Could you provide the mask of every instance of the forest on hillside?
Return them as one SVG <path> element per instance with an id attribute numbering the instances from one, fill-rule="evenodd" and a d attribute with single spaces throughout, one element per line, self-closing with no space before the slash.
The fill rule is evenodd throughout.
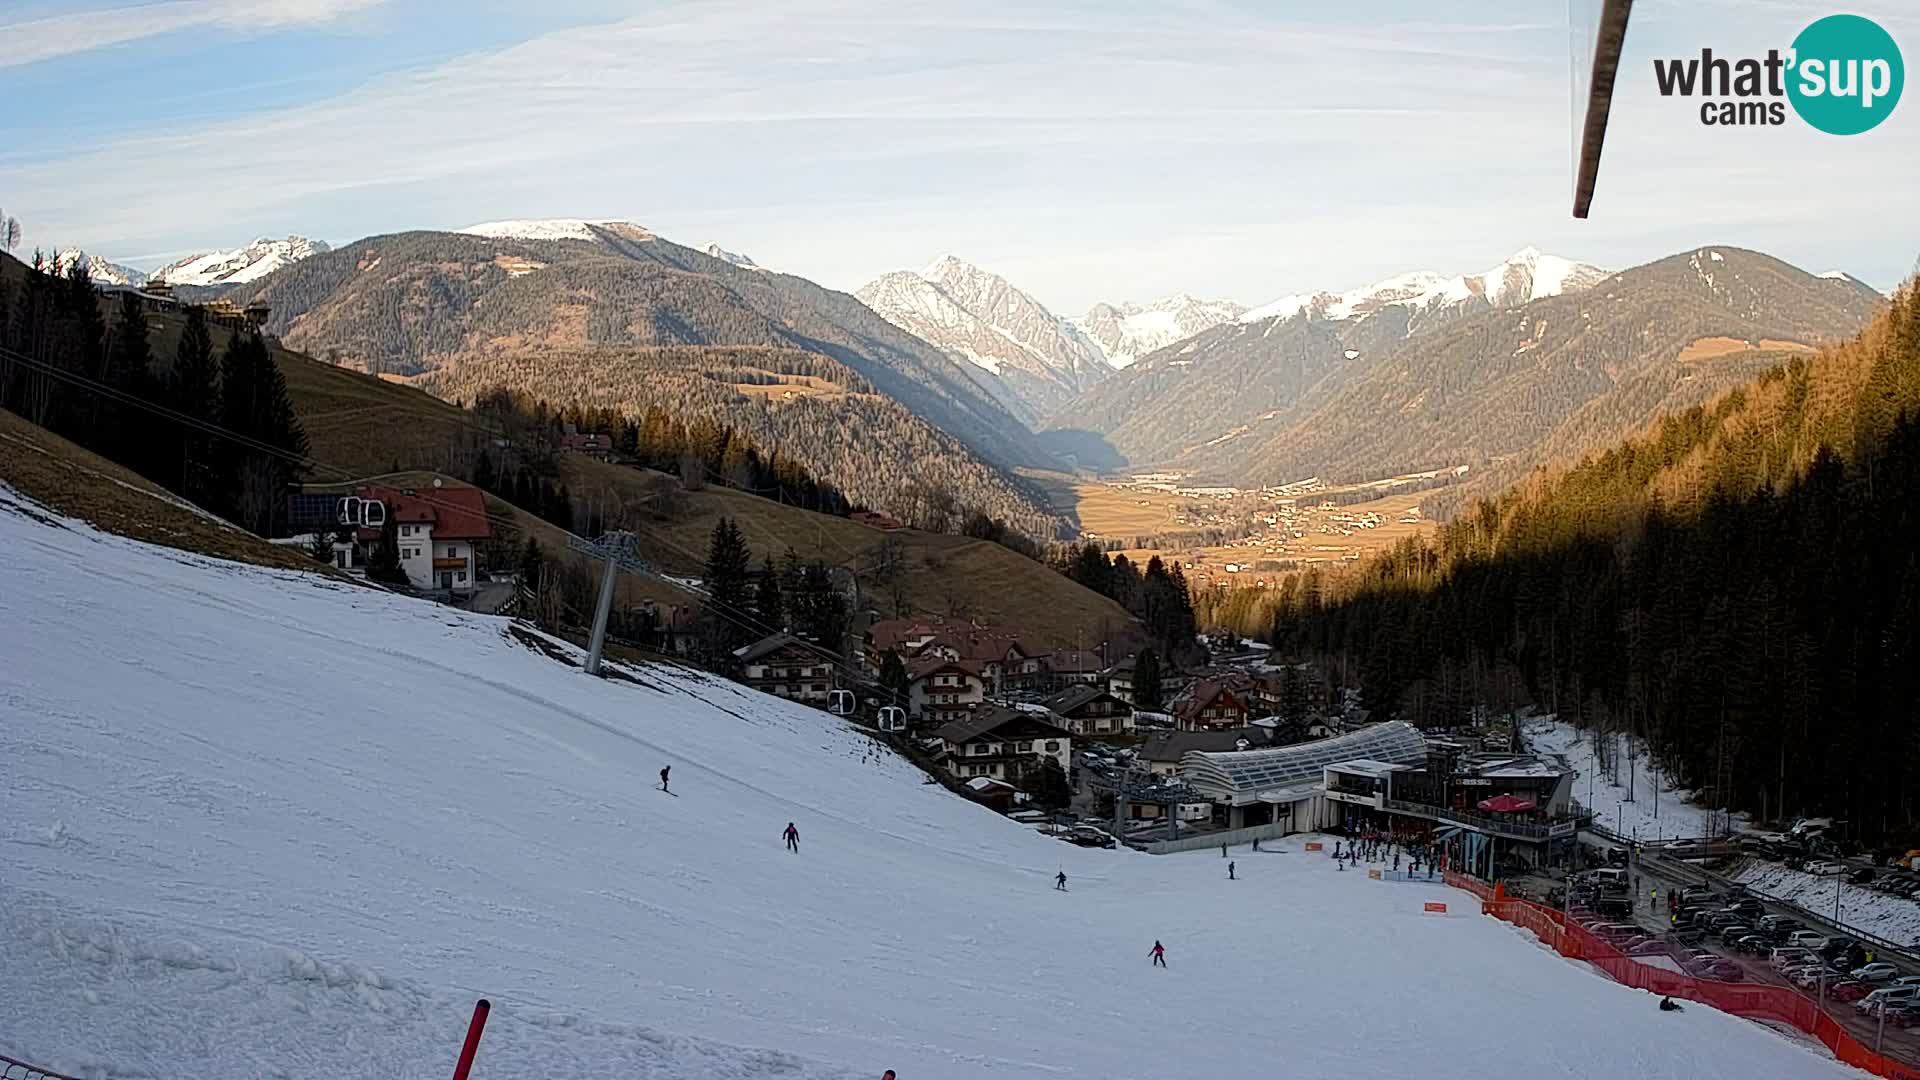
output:
<path id="1" fill-rule="evenodd" d="M 933 532 L 953 532 L 970 513 L 983 514 L 1044 545 L 1069 531 L 1063 519 L 1046 507 L 1044 496 L 967 452 L 957 440 L 885 398 L 860 392 L 861 377 L 825 358 L 793 350 L 682 347 L 665 349 L 475 355 L 419 379 L 419 384 L 441 398 L 475 400 L 494 388 L 634 420 L 661 411 L 686 424 L 702 421 L 735 430 L 765 453 L 780 452 L 855 502 Z M 792 398 L 783 397 L 769 376 L 806 376 L 835 384 L 824 392 L 802 385 Z M 728 374 L 742 375 L 739 385 L 769 386 L 772 392 L 746 392 L 721 379 Z"/>
<path id="2" fill-rule="evenodd" d="M 148 313 L 140 296 L 130 290 L 104 296 L 94 288 L 85 260 L 76 260 L 61 274 L 37 252 L 31 267 L 0 254 L 0 406 L 65 437 L 260 535 L 274 535 L 285 519 L 287 486 L 307 472 L 308 441 L 288 396 L 285 380 L 264 338 L 252 326 L 218 326 L 200 306 L 184 309 L 185 328 L 171 356 L 157 355 L 151 344 Z"/>
<path id="3" fill-rule="evenodd" d="M 1908 781 L 1920 763 L 1920 330 L 1920 294 L 1910 285 L 1856 341 L 1783 365 L 1749 386 L 1669 418 L 1646 435 L 1461 514 L 1429 542 L 1407 543 L 1349 575 L 1300 581 L 1279 606 L 1271 633 L 1277 649 L 1325 658 L 1356 672 L 1369 707 L 1435 727 L 1464 723 L 1476 704 L 1512 703 L 1517 692 L 1581 725 L 1644 736 L 1663 767 L 1706 802 L 1774 820 L 1812 811 L 1845 817 L 1861 840 L 1908 839 L 1920 822 L 1920 790 Z"/>

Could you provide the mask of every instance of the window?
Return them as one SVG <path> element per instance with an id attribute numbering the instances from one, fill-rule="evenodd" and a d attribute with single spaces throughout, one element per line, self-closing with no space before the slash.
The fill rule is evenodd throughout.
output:
<path id="1" fill-rule="evenodd" d="M 463 583 L 466 581 L 466 574 L 464 571 L 456 572 L 455 578 L 456 582 Z"/>
<path id="2" fill-rule="evenodd" d="M 984 743 L 972 743 L 969 753 L 976 756 L 985 755 L 988 751 L 988 745 Z"/>
<path id="3" fill-rule="evenodd" d="M 1059 740 L 1048 740 L 1045 745 L 1046 752 L 1051 753 L 1056 753 L 1059 749 Z"/>
<path id="4" fill-rule="evenodd" d="M 1031 741 L 1023 741 L 1018 743 L 1017 751 L 1024 753 L 1032 752 L 1033 745 Z"/>
<path id="5" fill-rule="evenodd" d="M 457 558 L 456 549 L 452 546 L 448 546 L 446 549 L 446 557 L 450 559 L 453 558 Z"/>

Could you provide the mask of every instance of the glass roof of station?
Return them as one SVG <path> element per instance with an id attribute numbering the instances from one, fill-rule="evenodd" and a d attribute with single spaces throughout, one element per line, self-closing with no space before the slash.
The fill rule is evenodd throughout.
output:
<path id="1" fill-rule="evenodd" d="M 1247 793 L 1320 781 L 1327 766 L 1358 759 L 1391 764 L 1422 764 L 1427 758 L 1427 743 L 1418 730 L 1408 723 L 1396 721 L 1374 725 L 1345 735 L 1280 748 L 1230 752 L 1189 751 L 1182 759 L 1182 771 L 1187 782 L 1225 791 Z"/>

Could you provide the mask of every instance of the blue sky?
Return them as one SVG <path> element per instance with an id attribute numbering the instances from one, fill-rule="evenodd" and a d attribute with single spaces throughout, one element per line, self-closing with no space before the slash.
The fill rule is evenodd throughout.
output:
<path id="1" fill-rule="evenodd" d="M 631 219 L 683 244 L 716 243 L 841 289 L 951 251 L 1004 274 L 1061 312 L 1181 291 L 1255 304 L 1301 289 L 1354 286 L 1403 270 L 1478 271 L 1526 245 L 1618 268 L 1709 242 L 1761 248 L 1812 270 L 1845 269 L 1884 289 L 1911 273 L 1920 250 L 1920 216 L 1911 209 L 1920 163 L 1920 100 L 1905 102 L 1873 133 L 1838 139 L 1803 126 L 1705 129 L 1693 105 L 1657 97 L 1652 57 L 1760 54 L 1834 8 L 1791 0 L 1639 0 L 1592 220 L 1571 219 L 1570 17 L 1565 0 L 1534 3 L 1028 2 L 894 2 L 420 3 L 405 0 L 0 0 L 0 206 L 23 221 L 27 246 L 73 246 L 149 268 L 183 254 L 293 232 L 341 244 L 368 234 L 506 218 L 575 217 Z M 1920 61 L 1920 7 L 1907 0 L 1861 0 L 1846 9 L 1876 18 Z M 1571 0 L 1574 21 L 1589 19 L 1599 0 Z"/>

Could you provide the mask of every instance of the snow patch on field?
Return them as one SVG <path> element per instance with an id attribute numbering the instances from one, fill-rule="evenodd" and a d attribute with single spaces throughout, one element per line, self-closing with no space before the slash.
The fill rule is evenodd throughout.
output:
<path id="1" fill-rule="evenodd" d="M 1485 1076 L 1490 1045 L 1513 1076 L 1687 1080 L 1705 1076 L 1854 1077 L 1753 1025 L 1704 1008 L 1662 1016 L 1648 995 L 1590 977 L 1439 884 L 1372 882 L 1287 838 L 1242 858 L 1234 883 L 1209 854 L 1160 857 L 1079 848 L 1049 839 L 927 783 L 913 766 L 830 716 L 671 666 L 619 668 L 622 678 L 594 679 L 546 655 L 579 651 L 544 637 L 531 649 L 503 621 L 293 573 L 188 558 L 49 517 L 8 492 L 0 504 L 0 762 L 0 1003 L 0 1051 L 84 1076 L 224 1078 L 446 1075 L 475 997 L 495 1002 L 476 1076 L 855 1079 L 893 1068 L 912 1080 L 1356 1076 L 1415 1070 L 1437 1080 Z M 1298 1018 L 1282 1025 L 1165 1006 L 1216 999 L 1223 988 L 1276 988 Z M 657 791 L 654 776 L 670 763 L 677 799 Z M 1150 968 L 1146 951 L 1165 941 L 1170 969 Z M 786 822 L 798 824 L 800 853 L 781 849 Z M 1452 915 L 1422 914 L 1425 900 L 1451 901 Z"/>

